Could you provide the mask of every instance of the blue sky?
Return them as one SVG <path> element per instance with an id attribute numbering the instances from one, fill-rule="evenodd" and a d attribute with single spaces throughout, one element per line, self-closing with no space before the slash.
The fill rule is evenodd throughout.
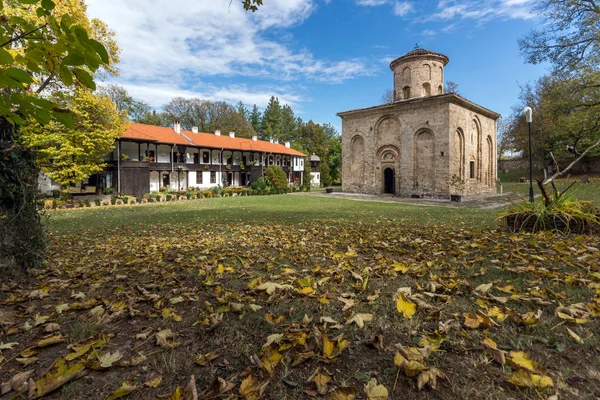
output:
<path id="1" fill-rule="evenodd" d="M 519 93 L 519 85 L 534 80 L 546 72 L 547 67 L 526 64 L 520 55 L 517 40 L 543 22 L 530 12 L 528 0 L 265 0 L 266 5 L 254 14 L 245 12 L 236 0 L 199 0 L 88 0 L 89 16 L 100 18 L 114 30 L 122 51 L 119 77 L 109 80 L 125 87 L 133 96 L 158 108 L 174 96 L 197 97 L 234 103 L 241 100 L 250 107 L 255 103 L 263 109 L 272 94 L 293 107 L 300 118 L 341 126 L 337 112 L 380 104 L 383 93 L 393 87 L 393 75 L 389 68 L 390 61 L 418 46 L 448 55 L 451 60 L 445 71 L 446 80 L 458 83 L 461 94 L 470 100 L 504 115 L 508 114 Z"/>

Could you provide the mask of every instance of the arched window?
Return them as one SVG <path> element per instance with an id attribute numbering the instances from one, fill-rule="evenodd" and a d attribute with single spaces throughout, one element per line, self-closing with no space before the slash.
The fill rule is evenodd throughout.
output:
<path id="1" fill-rule="evenodd" d="M 439 85 L 438 90 L 438 95 L 442 95 L 443 93 L 443 89 L 442 85 Z"/>
<path id="2" fill-rule="evenodd" d="M 423 70 L 423 79 L 426 80 L 431 80 L 432 70 L 431 71 L 431 66 L 428 64 L 424 64 L 422 68 Z"/>
<path id="3" fill-rule="evenodd" d="M 423 84 L 423 89 L 422 94 L 424 97 L 428 97 L 431 96 L 431 87 L 430 83 L 427 82 Z"/>
<path id="4" fill-rule="evenodd" d="M 410 97 L 410 88 L 409 86 L 405 86 L 403 89 L 403 99 L 409 99 Z"/>

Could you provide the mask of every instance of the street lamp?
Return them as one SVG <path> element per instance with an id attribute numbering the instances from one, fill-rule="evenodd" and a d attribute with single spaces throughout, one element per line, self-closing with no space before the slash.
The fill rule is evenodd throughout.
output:
<path id="1" fill-rule="evenodd" d="M 530 184 L 529 193 L 529 200 L 532 204 L 534 201 L 533 182 L 533 175 L 532 152 L 531 128 L 532 120 L 532 107 L 525 107 L 523 111 L 525 117 L 528 124 L 529 140 L 529 180 Z"/>

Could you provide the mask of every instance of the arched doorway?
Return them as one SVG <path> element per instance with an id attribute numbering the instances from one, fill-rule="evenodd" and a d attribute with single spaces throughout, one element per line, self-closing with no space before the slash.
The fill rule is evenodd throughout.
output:
<path id="1" fill-rule="evenodd" d="M 395 173 L 393 168 L 386 168 L 384 171 L 384 193 L 389 194 L 395 194 Z"/>

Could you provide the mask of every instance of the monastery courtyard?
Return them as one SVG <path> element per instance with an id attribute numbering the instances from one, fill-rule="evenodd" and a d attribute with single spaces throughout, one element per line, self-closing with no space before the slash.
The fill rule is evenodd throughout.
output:
<path id="1" fill-rule="evenodd" d="M 374 390 L 386 390 L 391 398 L 481 399 L 571 398 L 591 398 L 600 392 L 600 372 L 592 349 L 600 347 L 600 300 L 598 296 L 600 254 L 597 236 L 509 234 L 496 219 L 499 210 L 346 200 L 320 193 L 202 199 L 165 203 L 51 211 L 47 223 L 50 239 L 48 264 L 26 282 L 7 281 L 0 284 L 0 322 L 8 332 L 26 322 L 33 328 L 9 336 L 0 359 L 0 374 L 34 356 L 40 368 L 49 368 L 58 357 L 68 357 L 72 365 L 63 378 L 69 382 L 47 398 L 66 399 L 83 392 L 91 398 L 106 398 L 113 393 L 131 393 L 129 399 L 147 399 L 184 391 L 192 375 L 201 391 L 197 398 L 257 398 L 262 389 L 266 399 L 370 399 Z M 41 320 L 54 325 L 61 333 L 44 333 L 34 326 Z M 590 185 L 581 194 L 599 201 L 600 185 Z"/>

